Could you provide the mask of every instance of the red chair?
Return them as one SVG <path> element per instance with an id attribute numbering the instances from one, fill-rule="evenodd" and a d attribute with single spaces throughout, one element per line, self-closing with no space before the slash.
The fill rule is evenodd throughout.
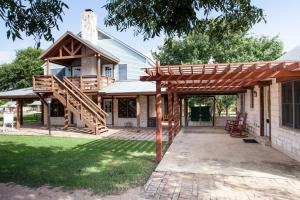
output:
<path id="1" fill-rule="evenodd" d="M 237 110 L 236 117 L 234 120 L 230 119 L 232 120 L 228 120 L 226 121 L 225 130 L 230 131 L 232 126 L 234 122 L 235 121 L 239 121 L 241 116 L 241 113 L 238 111 Z"/>
<path id="2" fill-rule="evenodd" d="M 246 121 L 247 123 L 247 113 L 244 113 L 242 117 L 242 119 L 234 121 L 230 130 L 230 136 L 233 137 L 240 138 L 244 138 L 248 137 L 248 133 L 245 132 L 247 124 Z"/>

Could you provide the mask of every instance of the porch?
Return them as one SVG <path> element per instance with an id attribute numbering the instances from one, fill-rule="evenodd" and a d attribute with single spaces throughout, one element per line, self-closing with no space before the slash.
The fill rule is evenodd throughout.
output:
<path id="1" fill-rule="evenodd" d="M 299 163 L 269 146 L 257 143 L 256 144 L 244 143 L 242 139 L 230 137 L 222 128 L 197 128 L 192 127 L 188 128 L 183 128 L 174 140 L 156 169 L 145 186 L 144 199 L 275 199 L 300 199 L 300 172 Z M 259 141 L 260 138 L 255 138 Z"/>

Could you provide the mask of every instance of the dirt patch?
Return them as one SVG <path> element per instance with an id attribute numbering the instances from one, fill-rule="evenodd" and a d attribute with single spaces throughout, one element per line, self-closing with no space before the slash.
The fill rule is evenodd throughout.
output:
<path id="1" fill-rule="evenodd" d="M 121 200 L 125 199 L 130 200 L 134 200 L 139 199 L 142 191 L 141 187 L 134 188 L 127 191 L 119 195 L 102 196 L 93 194 L 92 192 L 85 190 L 79 190 L 65 191 L 61 188 L 52 188 L 47 186 L 43 186 L 38 188 L 31 188 L 24 186 L 19 185 L 12 183 L 0 183 L 0 200 L 84 200 Z"/>

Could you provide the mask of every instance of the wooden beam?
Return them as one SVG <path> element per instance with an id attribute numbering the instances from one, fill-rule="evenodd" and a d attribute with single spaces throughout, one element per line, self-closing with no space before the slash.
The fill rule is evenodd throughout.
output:
<path id="1" fill-rule="evenodd" d="M 173 115 L 172 110 L 173 112 L 172 103 L 172 94 L 171 90 L 168 90 L 168 145 L 171 145 L 172 141 L 173 138 L 171 137 L 173 136 L 172 133 L 172 127 Z"/>
<path id="2" fill-rule="evenodd" d="M 158 81 L 156 83 L 156 161 L 159 162 L 162 160 L 162 109 L 161 111 L 162 107 L 161 88 L 161 83 L 162 82 Z"/>
<path id="3" fill-rule="evenodd" d="M 179 129 L 179 109 L 178 94 L 176 93 L 174 93 L 174 138 L 177 134 Z"/>
<path id="4" fill-rule="evenodd" d="M 216 98 L 214 95 L 213 100 L 213 115 L 212 124 L 214 128 L 216 125 L 215 117 L 216 103 Z"/>
<path id="5" fill-rule="evenodd" d="M 64 130 L 67 130 L 69 125 L 69 111 L 67 107 L 64 107 Z"/>
<path id="6" fill-rule="evenodd" d="M 188 127 L 188 105 L 187 96 L 184 96 L 184 115 L 185 123 L 185 127 Z"/>
<path id="7" fill-rule="evenodd" d="M 24 104 L 23 99 L 21 99 L 20 102 L 20 125 L 23 125 L 24 122 L 23 117 L 23 102 Z"/>
<path id="8" fill-rule="evenodd" d="M 112 126 L 114 126 L 114 96 L 112 96 Z"/>

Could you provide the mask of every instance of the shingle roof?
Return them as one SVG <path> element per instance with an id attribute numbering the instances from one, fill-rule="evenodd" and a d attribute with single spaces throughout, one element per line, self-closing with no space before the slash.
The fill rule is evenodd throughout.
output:
<path id="1" fill-rule="evenodd" d="M 100 93 L 109 94 L 120 94 L 124 95 L 131 94 L 139 94 L 137 93 L 146 94 L 155 94 L 156 92 L 156 86 L 155 82 L 151 82 L 135 81 L 117 81 L 112 84 L 101 90 L 100 89 Z M 163 92 L 165 92 L 165 89 L 162 89 Z"/>
<path id="2" fill-rule="evenodd" d="M 7 98 L 22 97 L 26 97 L 30 96 L 35 97 L 39 97 L 33 92 L 32 87 L 28 87 L 30 88 L 26 88 L 11 90 L 3 92 L 0 92 L 0 99 L 3 98 Z"/>

